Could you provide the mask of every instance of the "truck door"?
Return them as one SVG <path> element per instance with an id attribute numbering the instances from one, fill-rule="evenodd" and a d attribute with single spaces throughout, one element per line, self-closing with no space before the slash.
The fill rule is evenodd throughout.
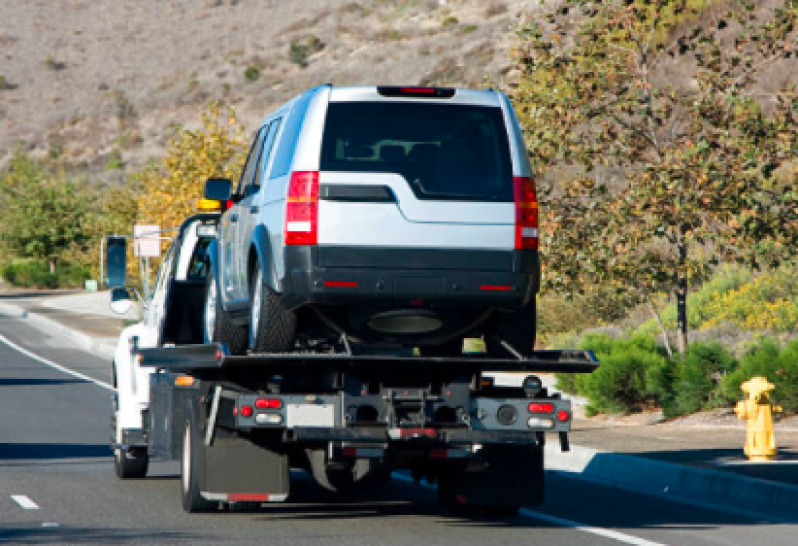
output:
<path id="1" fill-rule="evenodd" d="M 169 280 L 172 275 L 175 252 L 175 247 L 179 244 L 175 238 L 170 245 L 158 270 L 153 288 L 149 298 L 149 302 L 143 322 L 143 334 L 139 341 L 141 347 L 157 347 L 161 342 L 161 332 L 165 314 L 165 306 L 167 299 L 167 289 L 169 285 Z"/>
<path id="2" fill-rule="evenodd" d="M 268 167 L 271 154 L 279 129 L 281 119 L 277 118 L 266 125 L 262 131 L 264 145 L 252 177 L 244 188 L 244 198 L 240 203 L 240 211 L 238 225 L 236 248 L 238 249 L 236 269 L 239 274 L 241 284 L 242 298 L 249 299 L 248 258 L 252 236 L 263 202 L 264 192 L 260 192 L 262 181 L 267 179 L 264 172 Z"/>

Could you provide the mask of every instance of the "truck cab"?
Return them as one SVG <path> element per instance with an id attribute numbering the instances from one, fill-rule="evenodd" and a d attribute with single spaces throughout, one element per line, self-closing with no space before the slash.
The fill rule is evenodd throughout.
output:
<path id="1" fill-rule="evenodd" d="M 131 348 L 156 348 L 175 345 L 203 343 L 202 308 L 205 297 L 207 273 L 209 269 L 208 246 L 215 237 L 219 212 L 206 212 L 192 216 L 185 220 L 168 246 L 157 272 L 151 293 L 144 295 L 142 321 L 124 329 L 118 341 L 113 363 L 115 394 L 113 443 L 117 473 L 121 477 L 139 477 L 146 474 L 148 459 L 143 419 L 150 403 L 150 375 L 154 369 L 142 368 L 131 356 Z"/>

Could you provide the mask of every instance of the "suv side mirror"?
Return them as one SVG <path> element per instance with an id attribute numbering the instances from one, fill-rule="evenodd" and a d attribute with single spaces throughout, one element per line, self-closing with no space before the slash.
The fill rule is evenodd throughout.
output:
<path id="1" fill-rule="evenodd" d="M 107 237 L 106 260 L 107 267 L 105 281 L 105 285 L 110 288 L 124 288 L 126 285 L 126 270 L 127 266 L 126 261 L 127 256 L 126 239 L 122 237 Z"/>
<path id="2" fill-rule="evenodd" d="M 232 184 L 231 180 L 223 178 L 209 178 L 205 184 L 204 195 L 205 199 L 220 201 L 227 201 L 231 199 Z"/>

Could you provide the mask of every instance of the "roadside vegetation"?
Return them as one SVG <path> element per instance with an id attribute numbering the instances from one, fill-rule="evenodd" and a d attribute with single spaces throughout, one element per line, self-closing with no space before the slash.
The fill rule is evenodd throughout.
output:
<path id="1" fill-rule="evenodd" d="M 589 399 L 588 413 L 627 413 L 662 407 L 666 419 L 699 411 L 731 406 L 744 395 L 739 386 L 755 375 L 762 375 L 777 386 L 771 398 L 788 412 L 798 412 L 798 339 L 783 345 L 773 339 L 765 338 L 753 343 L 738 357 L 720 343 L 692 343 L 684 356 L 669 357 L 661 346 L 656 344 L 652 336 L 636 335 L 626 339 L 614 339 L 604 334 L 589 334 L 582 339 L 581 348 L 593 350 L 602 362 L 597 371 L 589 375 L 557 374 L 558 386 L 565 392 L 582 395 Z"/>

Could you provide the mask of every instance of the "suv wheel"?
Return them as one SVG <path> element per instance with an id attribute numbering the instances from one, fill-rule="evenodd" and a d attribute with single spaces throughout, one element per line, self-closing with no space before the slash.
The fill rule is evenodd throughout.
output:
<path id="1" fill-rule="evenodd" d="M 248 347 L 253 352 L 288 352 L 294 347 L 296 327 L 296 316 L 282 305 L 279 295 L 264 283 L 261 266 L 256 263 L 251 282 L 251 311 L 249 325 Z"/>
<path id="2" fill-rule="evenodd" d="M 526 305 L 512 312 L 498 311 L 491 321 L 491 328 L 485 332 L 485 339 L 486 351 L 491 357 L 506 358 L 512 355 L 502 346 L 501 341 L 505 341 L 523 356 L 530 357 L 534 351 L 536 335 L 536 300 L 532 297 Z"/>
<path id="3" fill-rule="evenodd" d="M 217 281 L 212 269 L 208 274 L 203 321 L 203 338 L 205 343 L 216 342 L 226 343 L 231 354 L 236 355 L 244 354 L 246 347 L 246 329 L 233 323 L 222 306 Z"/>

